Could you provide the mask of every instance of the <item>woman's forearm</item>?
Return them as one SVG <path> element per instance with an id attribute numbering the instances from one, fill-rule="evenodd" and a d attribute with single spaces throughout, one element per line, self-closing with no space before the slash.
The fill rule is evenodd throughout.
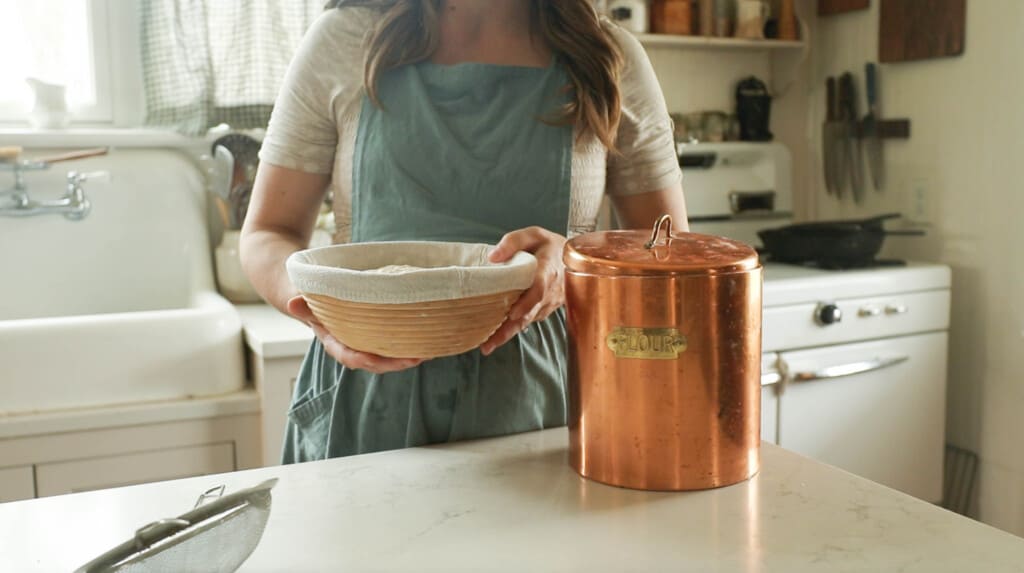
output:
<path id="1" fill-rule="evenodd" d="M 290 282 L 285 267 L 285 260 L 293 253 L 307 247 L 308 239 L 276 230 L 262 229 L 246 230 L 242 234 L 240 245 L 242 265 L 245 272 L 256 291 L 269 303 L 285 313 L 287 301 L 299 293 Z"/>
<path id="2" fill-rule="evenodd" d="M 673 218 L 673 226 L 676 231 L 684 232 L 689 230 L 685 200 L 683 192 L 678 186 L 652 192 L 634 195 L 611 197 L 621 226 L 626 229 L 649 229 L 654 222 L 663 214 L 670 214 Z"/>
<path id="3" fill-rule="evenodd" d="M 287 314 L 287 301 L 298 294 L 287 276 L 285 261 L 291 254 L 308 246 L 329 179 L 327 175 L 305 173 L 262 162 L 257 173 L 252 196 L 241 233 L 240 248 L 242 267 L 257 292 L 269 303 Z"/>

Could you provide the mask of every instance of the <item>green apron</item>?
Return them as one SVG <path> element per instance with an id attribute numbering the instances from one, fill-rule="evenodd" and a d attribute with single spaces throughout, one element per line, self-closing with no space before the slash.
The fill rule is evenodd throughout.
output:
<path id="1" fill-rule="evenodd" d="M 573 128 L 546 123 L 566 101 L 567 78 L 557 64 L 541 68 L 466 63 L 450 66 L 422 63 L 389 71 L 379 79 L 380 108 L 363 99 L 353 162 L 352 241 L 428 240 L 496 243 L 509 231 L 535 225 L 565 235 L 568 227 Z M 514 433 L 564 425 L 566 418 L 566 330 L 562 311 L 537 324 L 485 357 L 478 351 L 427 361 L 414 369 L 380 375 L 346 368 L 327 355 L 318 340 L 313 342 L 300 369 L 286 431 L 282 462 L 293 463 L 383 450 Z"/>

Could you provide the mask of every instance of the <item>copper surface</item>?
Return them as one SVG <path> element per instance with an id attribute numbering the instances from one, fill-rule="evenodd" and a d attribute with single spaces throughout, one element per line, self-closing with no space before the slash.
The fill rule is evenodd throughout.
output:
<path id="1" fill-rule="evenodd" d="M 685 257 L 686 274 L 639 275 L 609 275 L 566 270 L 567 315 L 570 340 L 569 389 L 570 464 L 584 477 L 614 485 L 649 490 L 684 490 L 720 487 L 750 478 L 759 468 L 760 420 L 761 306 L 762 271 L 753 253 L 755 267 L 724 273 L 711 256 L 708 274 L 699 274 L 695 259 Z M 572 253 L 576 238 L 565 251 L 567 266 Z"/>
<path id="2" fill-rule="evenodd" d="M 574 238 L 567 246 L 564 260 L 568 270 L 584 273 L 614 275 L 714 274 L 740 272 L 756 268 L 760 265 L 756 252 L 744 243 L 721 237 L 694 233 L 673 233 L 670 238 L 660 234 L 656 239 L 646 232 L 635 230 L 623 230 L 592 233 Z M 646 247 L 651 242 L 652 248 Z"/>

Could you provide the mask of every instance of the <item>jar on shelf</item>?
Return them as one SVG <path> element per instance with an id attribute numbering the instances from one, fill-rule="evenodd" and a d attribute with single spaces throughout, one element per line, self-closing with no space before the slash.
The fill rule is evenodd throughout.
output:
<path id="1" fill-rule="evenodd" d="M 646 0 L 612 0 L 609 4 L 608 9 L 610 18 L 624 28 L 635 34 L 643 34 L 648 32 L 649 28 L 649 20 L 648 9 Z"/>
<path id="2" fill-rule="evenodd" d="M 715 36 L 715 12 L 716 14 L 715 0 L 696 0 L 697 4 L 698 20 L 698 29 L 697 33 L 702 36 Z"/>
<path id="3" fill-rule="evenodd" d="M 759 40 L 765 38 L 764 29 L 770 12 L 768 4 L 763 0 L 738 0 L 736 6 L 736 20 L 734 36 L 738 38 Z"/>
<path id="4" fill-rule="evenodd" d="M 689 35 L 693 33 L 693 21 L 692 0 L 654 0 L 651 6 L 651 29 L 654 33 L 684 35 Z"/>
<path id="5" fill-rule="evenodd" d="M 731 37 L 733 34 L 735 18 L 735 0 L 714 0 L 714 26 L 713 35 L 717 37 Z"/>
<path id="6" fill-rule="evenodd" d="M 777 27 L 779 40 L 794 41 L 798 39 L 797 21 L 795 11 L 794 0 L 780 0 L 779 4 L 778 23 Z"/>

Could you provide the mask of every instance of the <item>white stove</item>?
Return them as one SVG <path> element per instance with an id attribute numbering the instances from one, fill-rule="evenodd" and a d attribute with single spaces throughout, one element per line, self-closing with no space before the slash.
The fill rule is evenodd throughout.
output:
<path id="1" fill-rule="evenodd" d="M 689 218 L 690 227 L 693 232 L 727 236 L 755 245 L 760 244 L 755 232 L 763 228 L 783 226 L 792 222 L 792 198 L 791 157 L 786 147 L 778 143 L 733 143 L 704 143 L 680 145 L 678 149 Z"/>
<path id="2" fill-rule="evenodd" d="M 825 271 L 778 264 L 765 265 L 763 325 L 763 438 L 787 448 L 934 503 L 941 500 L 942 490 L 947 353 L 950 300 L 950 269 L 942 265 L 909 264 L 905 267 L 849 271 Z"/>
<path id="3" fill-rule="evenodd" d="M 762 438 L 766 440 L 934 503 L 941 499 L 947 351 L 950 302 L 950 268 L 940 265 L 914 263 L 855 270 L 825 270 L 773 263 L 766 264 L 763 300 Z M 757 229 L 788 224 L 792 205 L 788 153 L 779 150 L 780 144 L 726 144 L 688 146 L 683 153 L 706 159 L 703 164 L 693 159 L 681 160 L 692 231 L 726 236 L 755 243 Z M 725 212 L 723 205 L 734 205 L 738 190 L 751 197 L 755 187 L 762 187 L 761 204 L 750 200 L 740 212 Z M 735 158 L 726 165 L 718 165 L 722 158 Z"/>

